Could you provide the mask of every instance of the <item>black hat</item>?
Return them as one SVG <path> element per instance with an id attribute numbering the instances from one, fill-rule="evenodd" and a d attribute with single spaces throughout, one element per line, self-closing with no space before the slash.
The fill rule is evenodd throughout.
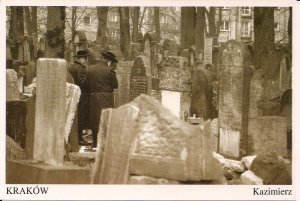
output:
<path id="1" fill-rule="evenodd" d="M 86 57 L 90 55 L 88 52 L 88 50 L 79 50 L 78 52 L 77 50 L 77 55 L 73 56 L 78 58 L 81 57 Z"/>
<path id="2" fill-rule="evenodd" d="M 111 52 L 109 51 L 105 51 L 107 52 L 101 52 L 102 56 L 107 59 L 116 63 L 118 63 L 118 60 L 117 60 L 115 55 Z"/>

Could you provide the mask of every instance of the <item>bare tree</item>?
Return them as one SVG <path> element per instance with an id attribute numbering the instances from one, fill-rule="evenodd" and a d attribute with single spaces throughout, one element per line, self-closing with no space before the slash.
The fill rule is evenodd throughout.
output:
<path id="1" fill-rule="evenodd" d="M 195 44 L 195 30 L 196 8 L 194 7 L 182 7 L 181 10 L 181 46 L 183 49 L 188 48 L 190 48 L 190 46 Z"/>
<path id="2" fill-rule="evenodd" d="M 196 19 L 195 30 L 195 44 L 199 50 L 204 50 L 204 41 L 205 25 L 206 25 L 205 20 L 205 12 L 206 8 L 204 7 L 197 7 Z"/>
<path id="3" fill-rule="evenodd" d="M 129 52 L 130 34 L 129 16 L 129 8 L 127 7 L 119 7 L 120 21 L 120 42 L 121 50 L 123 54 L 124 58 L 125 61 L 129 60 L 130 57 Z"/>
<path id="4" fill-rule="evenodd" d="M 65 41 L 64 36 L 65 22 L 65 18 L 66 14 L 65 11 L 65 7 L 54 7 L 50 6 L 52 7 L 48 7 L 47 24 L 47 33 L 45 34 L 47 39 L 46 57 L 53 58 L 64 58 L 64 53 L 65 47 L 64 49 Z"/>
<path id="5" fill-rule="evenodd" d="M 265 72 L 270 72 L 270 67 L 271 69 L 273 67 L 272 62 L 272 56 L 274 52 L 275 46 L 274 40 L 275 36 L 274 29 L 274 8 L 272 7 L 255 7 L 254 10 L 254 34 L 255 38 L 254 43 L 255 52 L 254 59 L 254 65 L 256 69 L 263 69 L 265 75 L 267 73 Z"/>
<path id="6" fill-rule="evenodd" d="M 107 21 L 108 7 L 97 7 L 97 15 L 98 21 L 97 36 L 96 40 L 99 45 L 101 49 L 105 47 L 106 46 L 107 38 L 106 34 L 107 30 Z"/>
<path id="7" fill-rule="evenodd" d="M 139 23 L 140 7 L 133 7 L 132 25 L 133 29 L 132 30 L 132 42 L 136 43 L 138 40 L 139 24 Z"/>
<path id="8" fill-rule="evenodd" d="M 154 25 L 157 38 L 158 42 L 160 41 L 160 8 L 158 7 L 154 7 Z"/>

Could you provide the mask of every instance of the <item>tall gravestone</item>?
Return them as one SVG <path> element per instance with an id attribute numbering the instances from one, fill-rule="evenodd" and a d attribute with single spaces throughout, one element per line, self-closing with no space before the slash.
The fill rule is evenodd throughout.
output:
<path id="1" fill-rule="evenodd" d="M 67 68 L 66 61 L 61 59 L 39 59 L 37 62 L 37 80 L 36 103 L 35 125 L 34 140 L 33 158 L 39 161 L 43 161 L 48 164 L 59 166 L 63 164 L 64 148 L 64 142 L 66 110 L 66 72 Z"/>
<path id="2" fill-rule="evenodd" d="M 169 57 L 164 57 L 159 65 L 158 73 L 158 77 L 160 81 L 159 84 L 159 89 L 161 93 L 162 97 L 163 105 L 164 105 L 174 112 L 174 114 L 182 119 L 184 118 L 184 113 L 189 111 L 191 99 L 191 84 L 190 86 L 191 74 L 189 69 L 186 64 L 188 63 L 187 58 L 183 57 L 177 57 L 171 56 Z M 171 105 L 170 101 L 176 101 L 176 105 L 174 102 Z"/>
<path id="3" fill-rule="evenodd" d="M 247 131 L 248 123 L 249 101 L 249 90 L 250 84 L 248 67 L 250 66 L 247 50 L 243 44 L 236 41 L 230 40 L 222 50 L 222 63 L 220 71 L 219 88 L 219 120 L 220 138 L 219 149 L 220 153 L 232 157 L 240 157 L 246 154 L 247 146 Z"/>
<path id="4" fill-rule="evenodd" d="M 116 89 L 114 97 L 115 99 L 115 107 L 118 107 L 129 102 L 130 100 L 130 85 L 131 69 L 133 65 L 133 62 L 131 61 L 120 61 L 117 69 L 116 74 L 119 85 L 118 89 Z M 133 82 L 132 84 L 134 84 L 134 79 Z"/>
<path id="5" fill-rule="evenodd" d="M 149 74 L 150 68 L 149 64 L 149 60 L 144 56 L 139 56 L 134 60 L 132 70 L 131 68 L 130 83 L 130 100 L 132 100 L 141 94 L 147 94 L 148 92 L 147 74 Z"/>

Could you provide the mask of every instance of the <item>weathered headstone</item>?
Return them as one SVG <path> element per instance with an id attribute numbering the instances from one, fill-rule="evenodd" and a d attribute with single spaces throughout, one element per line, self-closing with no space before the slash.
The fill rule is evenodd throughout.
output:
<path id="1" fill-rule="evenodd" d="M 262 117 L 253 118 L 249 119 L 248 132 L 248 154 L 265 154 L 273 152 L 281 156 L 287 156 L 287 123 L 285 117 L 273 116 L 260 116 Z"/>
<path id="2" fill-rule="evenodd" d="M 132 153 L 134 148 L 133 143 L 136 137 L 135 126 L 135 122 L 139 111 L 136 107 L 127 104 L 117 109 L 110 109 L 110 112 L 104 112 L 104 115 L 102 115 L 107 123 L 104 132 L 100 130 L 98 134 L 98 149 L 96 155 L 96 159 L 92 181 L 92 183 L 109 184 L 124 184 L 128 183 L 129 175 L 129 165 L 130 157 Z M 103 128 L 104 124 L 100 124 L 100 128 Z M 105 154 L 101 154 L 103 150 L 105 150 Z"/>
<path id="3" fill-rule="evenodd" d="M 221 154 L 227 155 L 233 157 L 241 157 L 246 154 L 247 146 L 248 109 L 249 105 L 249 89 L 250 83 L 247 68 L 249 64 L 248 54 L 243 43 L 235 42 L 237 41 L 229 40 L 222 51 L 222 65 L 220 70 L 219 91 L 219 115 L 220 139 L 219 150 Z"/>
<path id="4" fill-rule="evenodd" d="M 15 70 L 11 69 L 6 69 L 6 101 L 12 101 L 19 100 L 20 98 L 20 93 L 18 89 L 18 79 L 17 72 Z"/>
<path id="5" fill-rule="evenodd" d="M 84 31 L 76 31 L 74 37 L 75 53 L 78 53 L 76 52 L 83 49 L 87 49 L 88 45 L 87 44 L 87 39 Z"/>
<path id="6" fill-rule="evenodd" d="M 134 62 L 126 62 L 120 61 L 117 68 L 116 75 L 118 80 L 119 86 L 114 95 L 115 101 L 115 107 L 118 107 L 129 102 L 130 100 L 130 78 L 131 70 L 133 63 Z"/>
<path id="7" fill-rule="evenodd" d="M 212 58 L 213 42 L 213 38 L 211 37 L 206 37 L 204 41 L 204 65 L 208 63 L 211 64 L 212 64 Z"/>
<path id="8" fill-rule="evenodd" d="M 142 56 L 138 56 L 134 61 L 133 66 L 131 70 L 130 81 L 130 100 L 132 100 L 141 94 L 147 94 L 149 85 L 148 86 L 147 79 L 147 74 L 148 76 L 151 69 L 149 67 L 149 61 L 146 57 Z"/>
<path id="9" fill-rule="evenodd" d="M 142 175 L 160 178 L 164 178 L 173 180 L 186 181 L 214 180 L 219 177 L 220 169 L 218 162 L 212 156 L 212 149 L 210 141 L 210 127 L 209 122 L 196 126 L 191 125 L 177 118 L 167 109 L 162 106 L 158 101 L 143 95 L 131 102 L 139 108 L 139 113 L 137 119 L 137 128 L 136 132 L 138 136 L 135 152 L 131 159 L 130 166 L 130 173 L 136 175 Z"/>
<path id="10" fill-rule="evenodd" d="M 159 66 L 161 67 L 158 69 L 159 87 L 160 91 L 164 90 L 167 92 L 161 94 L 164 95 L 173 94 L 176 92 L 180 93 L 180 108 L 174 108 L 174 111 L 179 111 L 179 117 L 184 120 L 184 113 L 190 110 L 191 94 L 191 87 L 190 83 L 191 79 L 191 74 L 189 70 L 186 65 L 187 65 L 187 59 L 184 57 L 164 57 Z M 162 97 L 162 100 L 168 100 L 172 97 Z"/>
<path id="11" fill-rule="evenodd" d="M 37 63 L 37 81 L 36 104 L 35 127 L 34 142 L 33 157 L 35 160 L 42 161 L 52 165 L 59 166 L 63 164 L 64 148 L 65 122 L 66 114 L 66 69 L 67 71 L 66 61 L 61 59 L 39 59 Z"/>

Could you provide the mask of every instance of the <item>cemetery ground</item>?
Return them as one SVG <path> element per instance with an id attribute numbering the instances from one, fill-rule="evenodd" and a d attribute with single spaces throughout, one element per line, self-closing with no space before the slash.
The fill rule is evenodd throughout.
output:
<path id="1" fill-rule="evenodd" d="M 278 185 L 292 184 L 292 52 L 291 33 L 292 27 L 291 8 L 259 7 L 180 7 L 168 7 L 142 8 L 146 16 L 139 20 L 140 7 L 134 7 L 129 16 L 129 7 L 57 7 L 31 7 L 9 6 L 7 10 L 6 83 L 6 184 L 173 184 Z M 115 70 L 119 85 L 118 89 L 114 90 L 114 107 L 102 110 L 96 149 L 79 146 L 78 133 L 78 104 L 81 94 L 80 88 L 76 85 L 67 82 L 68 65 L 73 63 L 78 50 L 88 50 L 88 66 L 100 61 L 100 51 L 109 50 L 116 54 L 119 62 Z M 172 24 L 165 16 L 159 21 L 160 13 L 169 12 L 179 17 L 178 26 L 166 26 Z M 90 15 L 81 19 L 85 29 L 81 30 L 74 26 L 86 10 L 91 10 Z M 146 30 L 137 30 L 144 19 L 152 22 Z M 73 39 L 67 44 L 64 28 L 67 23 L 70 29 L 69 37 Z M 283 13 L 282 20 L 274 30 L 274 17 Z M 92 35 L 92 28 L 96 28 L 94 42 L 88 41 L 86 34 Z M 170 40 L 165 34 L 172 31 L 174 40 Z M 37 26 L 38 18 L 48 19 L 41 22 Z M 111 29 L 109 33 L 103 32 L 107 28 Z M 132 18 L 132 27 L 129 22 Z"/>
<path id="2" fill-rule="evenodd" d="M 7 175 L 6 182 L 10 184 L 14 183 L 73 184 L 246 184 L 250 185 L 275 184 L 291 184 L 291 151 L 289 141 L 287 120 L 284 115 L 280 115 L 278 107 L 275 103 L 261 103 L 258 96 L 262 96 L 260 77 L 254 73 L 250 81 L 247 72 L 247 50 L 243 44 L 235 41 L 229 41 L 222 50 L 222 64 L 219 70 L 223 75 L 219 80 L 219 101 L 217 118 L 205 120 L 191 115 L 185 116 L 193 103 L 191 99 L 196 97 L 202 99 L 195 95 L 191 96 L 191 86 L 202 80 L 187 81 L 192 78 L 189 73 L 193 66 L 189 65 L 193 52 L 187 51 L 185 56 L 169 56 L 157 58 L 155 66 L 150 59 L 158 57 L 151 50 L 148 54 L 140 54 L 131 62 L 121 62 L 117 74 L 120 86 L 115 92 L 115 109 L 104 109 L 99 124 L 97 151 L 78 146 L 77 131 L 77 114 L 76 110 L 81 90 L 76 85 L 66 84 L 66 62 L 62 59 L 39 59 L 37 63 L 37 80 L 36 95 L 20 100 L 16 76 L 13 71 L 7 70 Z M 146 48 L 154 44 L 150 37 L 145 37 Z M 157 76 L 152 76 L 155 71 Z"/>

